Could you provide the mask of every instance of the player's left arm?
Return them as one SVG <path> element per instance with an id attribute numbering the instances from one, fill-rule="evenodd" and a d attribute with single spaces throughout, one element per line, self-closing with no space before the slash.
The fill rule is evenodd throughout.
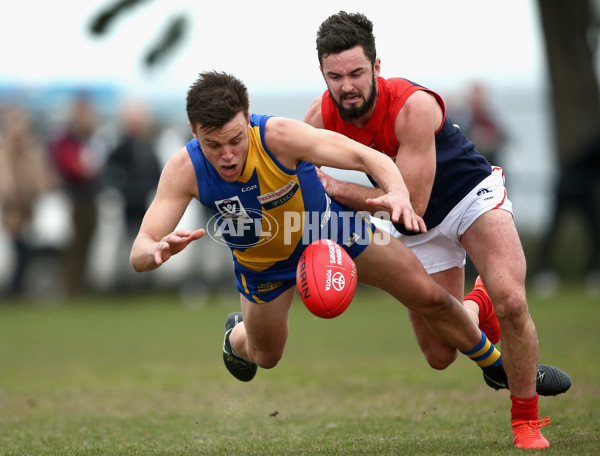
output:
<path id="1" fill-rule="evenodd" d="M 436 156 L 435 133 L 442 124 L 444 117 L 442 109 L 433 95 L 423 90 L 419 90 L 413 93 L 407 100 L 397 116 L 395 126 L 396 136 L 399 142 L 396 164 L 401 172 L 410 195 L 411 203 L 416 213 L 422 216 L 425 212 L 428 204 L 436 171 Z"/>
<path id="2" fill-rule="evenodd" d="M 393 163 L 389 157 L 344 136 L 336 132 L 314 128 L 304 122 L 283 118 L 273 117 L 267 122 L 265 135 L 267 144 L 272 153 L 286 166 L 294 169 L 299 161 L 306 161 L 316 165 L 364 172 L 372 176 L 383 190 L 385 194 L 367 201 L 367 204 L 380 205 L 389 209 L 394 221 L 402 220 L 407 228 L 417 231 L 426 231 L 425 226 L 421 217 L 417 216 L 411 205 L 409 193 L 398 168 Z"/>

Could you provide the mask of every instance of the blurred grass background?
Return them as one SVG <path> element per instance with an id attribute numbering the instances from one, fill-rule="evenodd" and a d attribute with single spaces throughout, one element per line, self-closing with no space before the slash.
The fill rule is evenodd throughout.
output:
<path id="1" fill-rule="evenodd" d="M 213 455 L 399 455 L 498 455 L 512 452 L 508 392 L 491 390 L 484 384 L 479 370 L 472 362 L 460 357 L 448 370 L 437 372 L 428 367 L 415 341 L 404 308 L 379 290 L 360 287 L 348 311 L 335 320 L 321 320 L 312 316 L 296 298 L 290 316 L 290 335 L 283 360 L 274 370 L 260 370 L 256 378 L 248 384 L 237 382 L 224 368 L 221 356 L 224 317 L 239 307 L 237 295 L 220 294 L 203 307 L 184 306 L 175 294 L 156 294 L 131 297 L 101 296 L 82 298 L 70 302 L 44 301 L 43 305 L 20 301 L 4 301 L 0 306 L 0 455 L 190 454 Z M 545 454 L 568 455 L 600 455 L 600 370 L 597 353 L 599 312 L 598 299 L 581 292 L 581 287 L 563 286 L 553 298 L 528 297 L 540 340 L 540 362 L 559 366 L 571 375 L 573 386 L 567 394 L 540 400 L 540 417 L 549 415 L 553 423 L 543 430 L 552 447 Z"/>

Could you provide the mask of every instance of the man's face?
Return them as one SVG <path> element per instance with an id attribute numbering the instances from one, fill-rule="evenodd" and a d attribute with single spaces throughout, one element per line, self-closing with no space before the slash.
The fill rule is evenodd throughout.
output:
<path id="1" fill-rule="evenodd" d="M 192 127 L 192 132 L 199 142 L 202 150 L 207 159 L 215 168 L 222 179 L 228 182 L 233 182 L 237 180 L 243 171 L 248 154 L 249 146 L 249 119 L 241 111 L 230 121 L 221 128 L 208 132 L 199 126 Z"/>
<path id="2" fill-rule="evenodd" d="M 346 120 L 359 119 L 366 115 L 370 115 L 377 97 L 377 90 L 376 79 L 379 75 L 380 62 L 377 58 L 373 67 L 360 45 L 337 54 L 331 54 L 322 59 L 321 70 L 332 98 L 342 118 Z"/>

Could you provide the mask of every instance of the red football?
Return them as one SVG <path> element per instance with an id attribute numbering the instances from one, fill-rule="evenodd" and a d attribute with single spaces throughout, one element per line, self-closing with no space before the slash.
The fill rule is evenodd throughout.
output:
<path id="1" fill-rule="evenodd" d="M 345 250 L 337 243 L 328 239 L 321 239 L 310 244 L 303 253 L 297 267 L 297 283 L 298 291 L 303 302 L 310 312 L 321 318 L 333 318 L 338 316 L 346 310 L 352 299 L 357 285 L 357 271 L 354 262 Z"/>

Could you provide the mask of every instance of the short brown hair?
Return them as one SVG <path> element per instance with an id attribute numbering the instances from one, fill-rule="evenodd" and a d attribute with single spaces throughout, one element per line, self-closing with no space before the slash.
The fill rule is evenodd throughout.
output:
<path id="1" fill-rule="evenodd" d="M 198 124 L 201 128 L 211 131 L 222 127 L 242 111 L 247 118 L 249 110 L 249 100 L 247 88 L 239 79 L 223 72 L 210 71 L 201 73 L 198 78 L 188 89 L 186 100 L 186 110 L 189 121 L 194 129 Z"/>

